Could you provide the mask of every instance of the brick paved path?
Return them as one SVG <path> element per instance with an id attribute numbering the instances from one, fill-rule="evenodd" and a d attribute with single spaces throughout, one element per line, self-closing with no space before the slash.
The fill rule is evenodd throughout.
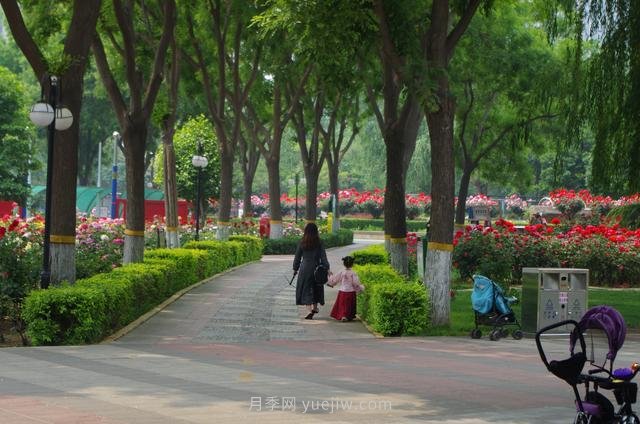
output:
<path id="1" fill-rule="evenodd" d="M 295 307 L 293 288 L 288 287 L 292 257 L 266 257 L 263 261 L 233 270 L 199 286 L 117 341 L 93 346 L 0 349 L 0 424 L 66 423 L 325 423 L 556 423 L 573 422 L 571 388 L 545 371 L 530 339 L 493 341 L 464 338 L 375 338 L 359 322 L 341 323 L 326 318 L 336 293 L 327 289 L 328 303 L 315 321 L 303 320 L 304 312 Z M 640 353 L 638 341 L 627 341 L 617 362 L 626 365 Z M 338 258 L 357 246 L 332 250 L 329 255 L 335 270 L 339 268 Z M 557 341 L 558 348 L 564 348 L 565 340 Z"/>

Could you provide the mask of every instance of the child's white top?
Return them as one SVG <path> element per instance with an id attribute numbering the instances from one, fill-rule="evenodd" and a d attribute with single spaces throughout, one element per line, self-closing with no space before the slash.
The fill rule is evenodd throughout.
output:
<path id="1" fill-rule="evenodd" d="M 357 274 L 350 269 L 345 269 L 336 274 L 330 276 L 327 284 L 332 287 L 334 287 L 338 284 L 340 284 L 339 290 L 345 292 L 360 292 L 364 290 L 364 286 L 361 284 Z"/>

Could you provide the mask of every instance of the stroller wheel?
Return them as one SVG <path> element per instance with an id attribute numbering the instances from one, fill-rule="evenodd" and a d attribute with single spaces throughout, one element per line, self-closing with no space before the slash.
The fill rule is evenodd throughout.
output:
<path id="1" fill-rule="evenodd" d="M 523 335 L 523 332 L 519 329 L 512 332 L 512 336 L 515 340 L 519 340 L 522 339 Z"/>
<path id="2" fill-rule="evenodd" d="M 500 337 L 503 338 L 508 336 L 509 334 L 509 330 L 505 328 L 501 328 L 499 331 Z"/>
<path id="3" fill-rule="evenodd" d="M 473 339 L 479 339 L 482 337 L 482 333 L 480 329 L 477 328 L 472 330 L 471 329 L 470 336 Z"/>
<path id="4" fill-rule="evenodd" d="M 496 341 L 500 339 L 500 330 L 495 330 L 490 333 L 489 337 L 491 341 Z"/>

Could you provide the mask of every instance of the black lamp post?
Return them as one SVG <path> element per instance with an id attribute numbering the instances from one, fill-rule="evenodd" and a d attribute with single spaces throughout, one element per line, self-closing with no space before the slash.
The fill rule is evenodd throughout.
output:
<path id="1" fill-rule="evenodd" d="M 73 117 L 69 109 L 59 106 L 59 79 L 55 76 L 51 75 L 47 77 L 48 89 L 48 99 L 45 100 L 44 91 L 45 87 L 43 83 L 41 101 L 33 105 L 29 114 L 30 119 L 36 126 L 43 127 L 48 127 L 47 136 L 47 169 L 46 180 L 45 213 L 44 233 L 43 240 L 43 260 L 40 285 L 44 289 L 49 288 L 51 275 L 50 268 L 50 237 L 52 186 L 53 153 L 55 130 L 65 130 L 71 127 L 73 121 Z"/>
<path id="2" fill-rule="evenodd" d="M 296 225 L 298 221 L 298 192 L 299 182 L 300 180 L 299 173 L 296 173 L 295 176 L 295 221 Z"/>
<path id="3" fill-rule="evenodd" d="M 200 215 L 201 195 L 201 179 L 202 169 L 206 167 L 208 163 L 207 157 L 202 156 L 202 145 L 199 141 L 198 146 L 198 155 L 194 155 L 192 158 L 192 165 L 197 169 L 196 182 L 196 200 L 195 217 L 196 225 L 195 240 L 198 241 L 199 239 Z"/>
<path id="4" fill-rule="evenodd" d="M 115 219 L 118 215 L 117 206 L 117 196 L 118 174 L 117 157 L 118 145 L 120 141 L 121 137 L 120 133 L 118 131 L 114 131 L 112 135 L 113 137 L 113 157 L 112 172 L 111 195 L 111 214 L 110 212 L 111 219 Z"/>

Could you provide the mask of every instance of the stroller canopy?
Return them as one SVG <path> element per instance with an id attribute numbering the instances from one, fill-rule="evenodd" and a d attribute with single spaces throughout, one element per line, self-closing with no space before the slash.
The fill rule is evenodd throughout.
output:
<path id="1" fill-rule="evenodd" d="M 620 313 L 613 308 L 606 306 L 597 306 L 587 310 L 580 322 L 578 328 L 583 333 L 590 329 L 598 329 L 604 331 L 608 339 L 609 350 L 606 358 L 613 362 L 618 352 L 622 347 L 626 336 L 626 325 L 624 320 Z M 570 345 L 572 353 L 577 337 L 573 333 L 570 339 Z"/>
<path id="2" fill-rule="evenodd" d="M 507 314 L 511 312 L 502 290 L 500 286 L 485 276 L 479 275 L 473 275 L 474 285 L 471 296 L 472 306 L 474 310 L 481 314 L 486 314 L 491 312 L 495 308 L 502 314 Z"/>

